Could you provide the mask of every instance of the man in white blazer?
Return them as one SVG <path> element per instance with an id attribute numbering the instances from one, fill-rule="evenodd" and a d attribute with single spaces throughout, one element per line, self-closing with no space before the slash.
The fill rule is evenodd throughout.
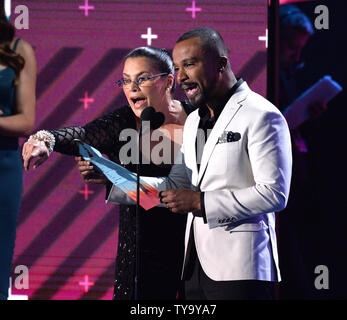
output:
<path id="1" fill-rule="evenodd" d="M 189 115 L 185 123 L 180 163 L 174 165 L 169 176 L 165 181 L 167 191 L 161 192 L 161 201 L 169 207 L 173 213 L 189 212 L 186 231 L 185 282 L 187 299 L 264 299 L 271 298 L 271 282 L 280 280 L 275 229 L 275 212 L 282 210 L 286 206 L 290 185 L 292 160 L 291 153 L 290 134 L 285 120 L 277 108 L 264 98 L 250 90 L 244 81 L 236 79 L 231 69 L 227 50 L 223 40 L 217 32 L 208 28 L 199 28 L 187 32 L 177 41 L 173 51 L 173 57 L 178 83 L 184 90 L 190 103 L 200 108 Z M 204 133 L 208 135 L 205 145 L 201 148 L 205 141 L 198 138 Z M 201 162 L 199 153 L 197 149 L 202 149 Z"/>
<path id="2" fill-rule="evenodd" d="M 280 211 L 286 206 L 290 185 L 292 163 L 290 137 L 286 121 L 277 108 L 264 98 L 250 90 L 245 81 L 236 79 L 231 69 L 227 49 L 219 33 L 209 28 L 197 28 L 186 33 L 177 41 L 173 51 L 173 57 L 178 83 L 185 92 L 190 103 L 199 108 L 189 115 L 184 126 L 183 141 L 180 155 L 167 178 L 153 180 L 161 191 L 161 201 L 175 214 L 188 213 L 185 241 L 185 259 L 183 276 L 187 299 L 272 299 L 272 283 L 280 280 L 275 229 L 275 211 Z M 112 197 L 117 203 L 117 191 L 112 189 L 108 201 L 113 202 Z"/>

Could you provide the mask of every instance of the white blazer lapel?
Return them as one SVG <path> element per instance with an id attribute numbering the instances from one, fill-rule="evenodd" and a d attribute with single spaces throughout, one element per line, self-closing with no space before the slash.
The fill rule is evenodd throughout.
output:
<path id="1" fill-rule="evenodd" d="M 243 83 L 234 94 L 227 103 L 222 111 L 207 140 L 203 150 L 197 184 L 199 184 L 202 178 L 207 166 L 208 162 L 215 147 L 217 143 L 219 138 L 236 113 L 242 105 L 241 102 L 246 98 L 247 92 L 248 87 L 246 83 Z"/>

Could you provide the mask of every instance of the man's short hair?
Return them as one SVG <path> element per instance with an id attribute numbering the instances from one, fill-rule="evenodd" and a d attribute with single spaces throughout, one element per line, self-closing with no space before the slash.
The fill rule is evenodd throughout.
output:
<path id="1" fill-rule="evenodd" d="M 201 40 L 203 48 L 206 53 L 213 53 L 219 56 L 224 56 L 228 57 L 228 50 L 222 37 L 216 30 L 210 28 L 204 27 L 199 27 L 201 28 L 196 28 L 189 31 L 183 34 L 176 42 L 177 43 L 181 42 L 188 39 L 194 38 L 198 38 Z"/>

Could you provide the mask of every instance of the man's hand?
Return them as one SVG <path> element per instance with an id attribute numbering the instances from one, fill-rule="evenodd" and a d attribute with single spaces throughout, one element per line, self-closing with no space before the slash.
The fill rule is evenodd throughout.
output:
<path id="1" fill-rule="evenodd" d="M 103 174 L 96 172 L 90 162 L 84 160 L 80 157 L 75 157 L 75 159 L 78 163 L 78 168 L 80 172 L 80 174 L 82 178 L 85 182 L 99 184 L 106 184 L 107 179 Z"/>
<path id="2" fill-rule="evenodd" d="M 186 213 L 201 209 L 200 204 L 200 192 L 193 191 L 191 190 L 178 189 L 174 190 L 161 191 L 160 195 L 160 201 L 166 204 L 166 207 L 170 209 L 173 213 Z"/>

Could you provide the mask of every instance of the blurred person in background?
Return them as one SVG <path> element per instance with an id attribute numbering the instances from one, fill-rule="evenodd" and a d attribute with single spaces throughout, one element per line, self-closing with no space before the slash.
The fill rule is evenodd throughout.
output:
<path id="1" fill-rule="evenodd" d="M 290 195 L 287 207 L 279 216 L 279 250 L 281 270 L 283 279 L 280 285 L 280 299 L 309 299 L 313 297 L 314 269 L 314 264 L 317 246 L 314 240 L 316 219 L 315 218 L 314 182 L 310 166 L 310 150 L 307 140 L 310 135 L 318 134 L 319 119 L 327 108 L 325 102 L 317 101 L 308 106 L 311 117 L 297 128 L 291 130 L 293 161 L 293 169 Z M 280 6 L 280 79 L 279 108 L 285 114 L 289 106 L 301 93 L 298 88 L 298 81 L 299 71 L 305 66 L 302 57 L 302 52 L 313 34 L 314 30 L 311 21 L 300 9 L 293 5 L 287 4 Z"/>

